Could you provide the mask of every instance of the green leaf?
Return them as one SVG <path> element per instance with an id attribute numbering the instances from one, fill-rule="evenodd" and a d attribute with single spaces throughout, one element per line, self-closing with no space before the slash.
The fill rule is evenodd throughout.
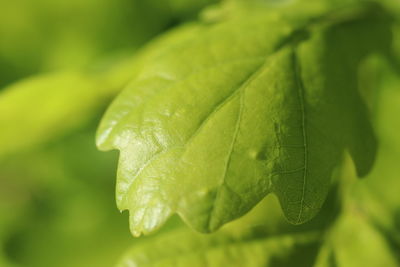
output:
<path id="1" fill-rule="evenodd" d="M 395 267 L 400 263 L 400 256 L 398 252 L 400 248 L 399 229 L 394 225 L 386 224 L 395 218 L 396 212 L 388 210 L 390 203 L 397 203 L 397 211 L 399 201 L 383 201 L 380 190 L 374 193 L 376 184 L 384 185 L 388 184 L 394 188 L 399 184 L 387 175 L 381 176 L 385 167 L 392 169 L 397 163 L 387 164 L 386 152 L 380 154 L 376 175 L 372 174 L 367 180 L 359 181 L 353 180 L 344 182 L 340 179 L 342 184 L 325 204 L 323 212 L 319 213 L 313 220 L 300 226 L 291 226 L 284 219 L 273 199 L 267 197 L 250 212 L 242 218 L 225 226 L 217 232 L 212 234 L 199 234 L 187 229 L 181 229 L 166 234 L 158 235 L 154 238 L 131 247 L 123 256 L 117 266 L 220 266 L 224 265 L 235 266 L 263 267 L 292 266 L 323 267 L 369 266 L 374 267 L 386 266 Z M 355 175 L 351 165 L 346 167 L 340 178 L 351 178 Z M 336 207 L 331 205 L 337 201 L 341 204 L 340 212 L 335 212 Z M 348 187 L 345 191 L 342 186 Z M 397 195 L 391 192 L 392 197 Z"/>
<path id="2" fill-rule="evenodd" d="M 340 184 L 338 188 L 326 202 L 322 212 L 311 221 L 300 226 L 290 226 L 283 218 L 273 198 L 267 197 L 243 218 L 228 224 L 215 234 L 200 235 L 188 230 L 181 230 L 162 235 L 158 235 L 153 239 L 137 244 L 127 251 L 120 261 L 118 266 L 130 266 L 134 264 L 141 266 L 183 266 L 200 264 L 220 266 L 224 264 L 231 266 L 267 267 L 286 266 L 329 267 L 364 266 L 378 267 L 383 266 L 398 266 L 400 262 L 399 202 L 398 185 L 398 162 L 400 147 L 393 144 L 393 134 L 397 133 L 399 119 L 391 113 L 399 109 L 397 103 L 400 99 L 399 80 L 385 75 L 385 86 L 380 88 L 378 114 L 379 127 L 378 132 L 382 145 L 375 168 L 366 180 L 355 180 L 355 171 L 349 160 L 337 178 Z M 266 246 L 269 242 L 274 243 L 273 247 Z M 338 203 L 340 204 L 339 211 L 335 212 Z"/>
<path id="3" fill-rule="evenodd" d="M 91 119 L 96 116 L 108 101 L 118 90 L 113 86 L 108 85 L 106 81 L 96 76 L 75 73 L 73 72 L 60 73 L 43 75 L 27 79 L 14 84 L 6 88 L 0 93 L 0 158 L 13 153 L 28 149 L 63 135 L 80 126 Z"/>
<path id="4" fill-rule="evenodd" d="M 211 236 L 198 234 L 185 230 L 179 230 L 157 239 L 157 242 L 143 242 L 139 245 L 132 248 L 117 266 L 123 267 L 132 266 L 204 266 L 216 267 L 225 265 L 232 266 L 292 266 L 292 265 L 308 267 L 310 262 L 301 257 L 305 255 L 296 254 L 296 250 L 300 247 L 312 253 L 314 249 L 316 236 L 312 233 L 306 234 L 288 235 L 263 237 L 248 237 L 241 239 L 237 239 L 228 234 L 218 234 Z"/>
<path id="5" fill-rule="evenodd" d="M 180 17 L 189 17 L 195 15 L 198 11 L 207 6 L 221 1 L 219 0 L 164 0 L 149 0 L 149 2 L 156 6 L 158 9 L 165 10 L 164 13 L 171 14 Z"/>
<path id="6" fill-rule="evenodd" d="M 360 177 L 368 173 L 374 161 L 376 144 L 366 107 L 358 91 L 357 76 L 359 63 L 371 53 L 387 51 L 391 39 L 390 22 L 386 14 L 377 4 L 362 4 L 321 14 L 321 9 L 309 8 L 296 14 L 290 9 L 279 9 L 275 13 L 260 8 L 229 17 L 218 22 L 203 24 L 201 28 L 196 28 L 196 37 L 166 41 L 159 54 L 145 63 L 139 75 L 111 105 L 100 126 L 97 139 L 98 146 L 104 150 L 115 148 L 120 149 L 117 189 L 117 203 L 119 210 L 130 210 L 130 225 L 133 235 L 148 233 L 161 226 L 170 215 L 177 212 L 191 227 L 204 232 L 214 231 L 224 224 L 246 213 L 271 191 L 277 195 L 287 219 L 295 225 L 310 220 L 319 210 L 329 190 L 332 173 L 346 150 L 350 151 Z"/>

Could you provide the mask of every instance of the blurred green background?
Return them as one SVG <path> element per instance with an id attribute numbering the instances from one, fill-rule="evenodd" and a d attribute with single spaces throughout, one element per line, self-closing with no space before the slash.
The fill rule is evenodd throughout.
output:
<path id="1" fill-rule="evenodd" d="M 31 266 L 66 266 L 113 266 L 127 249 L 137 241 L 129 233 L 127 213 L 120 214 L 115 206 L 115 176 L 118 157 L 118 152 L 101 153 L 96 150 L 94 139 L 96 128 L 105 109 L 112 99 L 134 75 L 133 63 L 136 59 L 135 52 L 153 38 L 175 26 L 197 18 L 200 10 L 205 6 L 219 2 L 215 0 L 18 0 L 9 1 L 1 0 L 0 5 L 0 267 Z M 394 250 L 400 249 L 400 171 L 398 163 L 400 159 L 400 78 L 396 73 L 376 66 L 386 65 L 380 61 L 369 64 L 360 75 L 363 84 L 380 86 L 380 93 L 375 96 L 376 103 L 371 103 L 375 110 L 375 124 L 381 144 L 377 164 L 370 176 L 364 180 L 358 192 L 366 188 L 374 188 L 374 198 L 381 199 L 385 209 L 377 208 L 372 204 L 368 207 L 375 224 L 382 225 L 380 234 L 388 239 Z M 394 45 L 400 59 L 400 27 L 394 29 L 395 37 Z M 364 193 L 351 193 L 364 203 L 374 202 Z M 281 213 L 277 211 L 276 220 L 284 224 Z M 166 229 L 176 227 L 176 217 Z M 389 231 L 396 240 L 390 240 L 385 231 Z M 383 209 L 392 215 L 381 215 Z M 386 216 L 390 222 L 381 219 Z M 242 227 L 246 221 L 237 224 Z"/>

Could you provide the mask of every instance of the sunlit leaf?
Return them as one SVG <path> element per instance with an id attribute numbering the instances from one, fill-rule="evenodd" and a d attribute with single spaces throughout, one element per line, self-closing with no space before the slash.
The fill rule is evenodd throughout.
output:
<path id="1" fill-rule="evenodd" d="M 121 150 L 117 186 L 117 203 L 120 210 L 130 209 L 131 232 L 135 235 L 150 232 L 161 226 L 170 215 L 176 212 L 191 226 L 200 231 L 209 232 L 244 214 L 269 193 L 273 192 L 278 196 L 287 219 L 296 225 L 308 221 L 318 212 L 328 192 L 333 169 L 340 164 L 343 152 L 348 149 L 355 163 L 358 175 L 363 176 L 368 173 L 374 160 L 376 146 L 366 107 L 358 91 L 357 76 L 359 63 L 371 53 L 388 51 L 390 42 L 390 19 L 378 5 L 366 4 L 353 6 L 321 14 L 310 8 L 298 14 L 282 9 L 281 14 L 255 9 L 250 15 L 243 13 L 215 23 L 207 24 L 196 30 L 197 36 L 176 41 L 172 39 L 161 48 L 164 52 L 144 63 L 139 75 L 112 104 L 102 122 L 97 139 L 98 146 L 105 150 L 116 148 Z"/>

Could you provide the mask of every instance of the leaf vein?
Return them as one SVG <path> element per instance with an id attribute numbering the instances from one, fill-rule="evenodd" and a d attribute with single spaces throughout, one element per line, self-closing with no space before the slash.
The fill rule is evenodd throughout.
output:
<path id="1" fill-rule="evenodd" d="M 303 180 L 299 215 L 298 213 L 297 223 L 300 223 L 303 214 L 305 202 L 305 192 L 307 183 L 308 157 L 308 144 L 307 140 L 306 121 L 305 99 L 304 92 L 304 85 L 302 81 L 301 74 L 300 65 L 297 58 L 297 53 L 293 50 L 293 67 L 296 80 L 297 84 L 297 91 L 300 105 L 301 113 L 302 134 L 303 138 L 304 150 L 304 160 L 303 164 L 304 164 L 303 176 L 302 180 Z"/>

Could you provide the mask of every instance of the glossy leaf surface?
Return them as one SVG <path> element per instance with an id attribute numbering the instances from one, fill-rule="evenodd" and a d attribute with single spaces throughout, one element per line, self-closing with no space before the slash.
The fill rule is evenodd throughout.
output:
<path id="1" fill-rule="evenodd" d="M 192 227 L 203 232 L 214 231 L 224 224 L 244 214 L 271 191 L 277 195 L 288 220 L 296 225 L 312 218 L 319 210 L 329 189 L 332 172 L 340 163 L 343 152 L 348 149 L 354 161 L 359 176 L 367 175 L 374 161 L 376 146 L 366 107 L 358 91 L 357 76 L 359 63 L 370 53 L 387 51 L 390 41 L 390 21 L 380 6 L 367 4 L 315 15 L 313 10 L 296 15 L 283 10 L 281 15 L 258 11 L 251 16 L 237 15 L 222 21 L 196 28 L 196 37 L 172 39 L 161 48 L 163 52 L 146 63 L 137 78 L 112 104 L 102 122 L 97 139 L 99 148 L 106 150 L 116 148 L 121 150 L 117 186 L 117 203 L 120 210 L 130 209 L 131 232 L 135 235 L 151 232 L 162 224 L 175 211 Z"/>

